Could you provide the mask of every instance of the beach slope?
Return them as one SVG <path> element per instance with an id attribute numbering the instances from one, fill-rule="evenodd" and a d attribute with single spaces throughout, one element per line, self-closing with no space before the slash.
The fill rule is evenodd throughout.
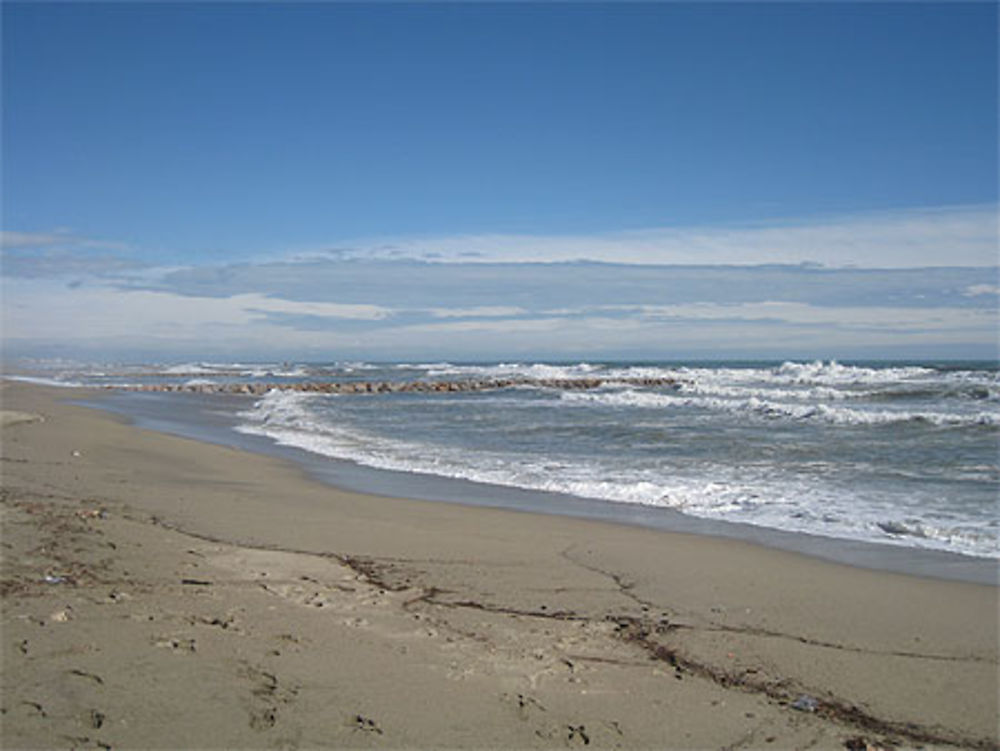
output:
<path id="1" fill-rule="evenodd" d="M 739 542 L 557 517 L 357 494 L 322 485 L 284 461 L 138 429 L 106 414 L 60 402 L 68 392 L 4 381 L 2 401 L 2 747 L 441 747 L 856 748 L 887 746 L 997 748 L 997 587 L 857 569 Z"/>

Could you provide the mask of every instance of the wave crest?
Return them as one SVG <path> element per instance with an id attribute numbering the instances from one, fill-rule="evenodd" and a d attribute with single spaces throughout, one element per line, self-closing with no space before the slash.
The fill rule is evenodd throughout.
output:
<path id="1" fill-rule="evenodd" d="M 925 423 L 937 426 L 981 426 L 994 427 L 1000 425 L 1000 412 L 982 411 L 966 414 L 950 412 L 858 409 L 824 404 L 793 404 L 752 396 L 745 398 L 724 398 L 676 395 L 630 389 L 618 391 L 606 391 L 594 393 L 566 392 L 559 397 L 567 403 L 595 403 L 617 407 L 632 407 L 648 409 L 672 409 L 687 408 L 745 414 L 772 419 L 817 420 L 839 425 L 882 425 L 904 423 Z"/>

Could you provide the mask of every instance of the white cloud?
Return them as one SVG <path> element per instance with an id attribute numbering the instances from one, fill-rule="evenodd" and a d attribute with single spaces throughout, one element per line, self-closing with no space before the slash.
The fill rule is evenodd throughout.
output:
<path id="1" fill-rule="evenodd" d="M 897 268 L 964 266 L 993 266 L 997 264 L 998 208 L 992 205 L 901 210 L 803 220 L 781 221 L 734 226 L 659 228 L 592 235 L 452 235 L 412 238 L 385 237 L 337 243 L 339 247 L 332 255 L 322 251 L 297 253 L 294 257 L 380 258 L 395 260 L 403 258 L 472 263 L 552 262 L 582 260 L 635 264 L 698 265 L 820 264 L 828 267 Z"/>
<path id="2" fill-rule="evenodd" d="M 807 350 L 815 353 L 907 347 L 917 356 L 927 347 L 974 353 L 995 352 L 1000 323 L 996 300 L 996 206 L 891 212 L 818 221 L 725 228 L 679 228 L 572 237 L 488 236 L 402 240 L 392 248 L 351 251 L 361 256 L 403 252 L 404 257 L 440 252 L 442 263 L 385 262 L 355 264 L 339 255 L 322 261 L 250 263 L 170 269 L 132 268 L 127 257 L 92 252 L 89 241 L 66 232 L 3 233 L 6 244 L 0 337 L 26 351 L 36 346 L 175 352 L 217 351 L 251 356 L 281 352 L 290 357 L 335 357 L 350 351 L 361 357 L 499 357 L 511 352 L 540 357 L 630 350 L 661 358 L 675 352 Z M 785 268 L 728 268 L 724 265 L 793 264 L 807 261 L 836 266 L 890 267 L 888 271 Z M 580 258 L 618 262 L 614 265 L 538 265 Z"/>
<path id="3" fill-rule="evenodd" d="M 376 320 L 386 318 L 393 312 L 389 309 L 378 305 L 354 304 L 345 304 L 330 302 L 293 301 L 276 298 L 255 293 L 249 293 L 223 298 L 228 304 L 249 312 L 283 313 L 287 314 L 347 319 Z"/>
<path id="4" fill-rule="evenodd" d="M 509 352 L 546 357 L 631 350 L 647 352 L 651 358 L 679 351 L 712 353 L 720 348 L 767 351 L 779 347 L 816 352 L 868 347 L 947 346 L 958 342 L 985 351 L 995 345 L 1000 315 L 994 308 L 950 307 L 908 308 L 867 306 L 829 307 L 778 301 L 740 304 L 696 303 L 653 305 L 609 305 L 531 312 L 515 306 L 445 307 L 418 311 L 371 305 L 294 301 L 249 292 L 228 297 L 186 296 L 165 292 L 86 285 L 70 289 L 51 280 L 4 282 L 3 339 L 23 347 L 31 343 L 101 349 L 116 348 L 170 352 L 205 352 L 330 357 L 349 351 L 361 356 L 397 359 L 425 355 L 487 357 Z M 297 316 L 321 317 L 320 325 L 298 326 Z M 413 313 L 431 315 L 431 321 L 412 318 Z"/>
<path id="5" fill-rule="evenodd" d="M 820 324 L 784 325 L 762 320 L 735 321 L 719 319 L 656 319 L 595 317 L 473 321 L 446 321 L 387 327 L 365 332 L 363 337 L 339 332 L 327 332 L 313 341 L 314 349 L 328 351 L 349 348 L 363 357 L 390 354 L 397 359 L 426 356 L 484 358 L 522 356 L 537 359 L 590 357 L 597 358 L 620 352 L 641 352 L 651 359 L 696 353 L 709 358 L 728 352 L 752 352 L 759 356 L 800 356 L 815 357 L 862 350 L 911 348 L 911 352 L 935 346 L 951 346 L 957 343 L 988 352 L 996 343 L 996 326 L 984 321 L 976 328 L 957 330 L 948 325 L 932 330 L 917 328 L 898 330 L 888 327 L 831 327 Z"/>
<path id="6" fill-rule="evenodd" d="M 67 242 L 68 236 L 61 233 L 30 233 L 7 231 L 0 231 L 0 247 L 20 247 L 24 248 L 31 247 L 41 247 L 59 244 Z"/>
<path id="7" fill-rule="evenodd" d="M 424 311 L 436 318 L 501 318 L 525 315 L 530 312 L 525 308 L 508 306 L 476 306 L 478 307 L 454 308 L 431 308 Z"/>
<path id="8" fill-rule="evenodd" d="M 268 314 L 312 315 L 344 320 L 379 320 L 392 312 L 378 306 L 289 301 L 252 293 L 220 298 L 184 296 L 164 292 L 121 290 L 99 286 L 84 286 L 73 290 L 52 281 L 28 280 L 4 285 L 3 326 L 4 337 L 10 339 L 63 340 L 70 344 L 110 337 L 137 338 L 148 336 L 175 342 L 184 342 L 201 339 L 224 327 L 228 330 L 239 329 L 256 339 L 255 331 Z M 272 338 L 275 330 L 267 327 Z"/>
<path id="9" fill-rule="evenodd" d="M 606 306 L 603 310 L 634 311 L 644 318 L 659 319 L 765 322 L 769 321 L 797 325 L 815 325 L 843 329 L 854 328 L 909 331 L 918 330 L 959 330 L 984 327 L 997 327 L 1000 322 L 1000 313 L 991 309 L 939 307 L 934 308 L 864 307 L 829 307 L 787 302 L 770 301 L 731 305 L 712 303 L 699 303 L 683 305 L 646 305 L 633 308 L 626 306 Z"/>
<path id="10" fill-rule="evenodd" d="M 126 251 L 131 249 L 127 243 L 83 237 L 78 236 L 63 228 L 59 228 L 50 232 L 32 232 L 0 231 L 0 247 L 12 249 L 21 249 L 59 247 L 73 247 L 84 250 L 96 249 Z"/>

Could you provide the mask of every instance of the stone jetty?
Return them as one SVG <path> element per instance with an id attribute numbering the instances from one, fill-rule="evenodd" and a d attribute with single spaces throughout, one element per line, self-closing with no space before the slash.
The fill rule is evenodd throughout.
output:
<path id="1" fill-rule="evenodd" d="M 339 394 L 355 394 L 473 392 L 523 387 L 546 388 L 561 390 L 591 390 L 606 386 L 623 385 L 651 388 L 656 387 L 676 387 L 680 384 L 675 378 L 544 378 L 538 379 L 516 378 L 421 381 L 355 381 L 333 382 L 286 382 L 147 384 L 127 386 L 107 386 L 111 389 L 150 392 L 181 392 L 256 395 L 262 395 L 274 390 L 310 393 Z"/>

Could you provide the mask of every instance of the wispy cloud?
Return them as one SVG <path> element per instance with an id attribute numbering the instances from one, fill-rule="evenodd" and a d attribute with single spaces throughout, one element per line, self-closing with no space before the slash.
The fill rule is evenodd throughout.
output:
<path id="1" fill-rule="evenodd" d="M 163 292 L 139 290 L 123 291 L 95 285 L 70 288 L 48 281 L 24 282 L 5 290 L 6 323 L 12 331 L 28 337 L 48 338 L 59 337 L 66 339 L 109 336 L 140 336 L 145 332 L 152 332 L 181 340 L 196 339 L 218 326 L 252 327 L 272 314 L 305 315 L 319 316 L 330 320 L 377 320 L 388 317 L 392 312 L 379 306 L 289 301 L 254 293 L 221 298 L 184 296 Z"/>
<path id="2" fill-rule="evenodd" d="M 30 233 L 10 231 L 0 231 L 0 247 L 5 248 L 25 248 L 42 247 L 64 243 L 67 239 L 66 235 L 58 233 Z"/>
<path id="3" fill-rule="evenodd" d="M 140 288 L 196 296 L 231 296 L 259 291 L 280 299 L 377 305 L 395 309 L 450 311 L 477 311 L 478 316 L 602 305 L 656 305 L 696 303 L 738 304 L 774 300 L 830 306 L 971 307 L 992 305 L 986 296 L 968 294 L 968 290 L 995 282 L 996 272 L 987 268 L 949 268 L 866 270 L 805 267 L 654 266 L 596 263 L 425 263 L 413 261 L 356 261 L 315 260 L 182 269 L 121 283 L 124 288 Z"/>
<path id="4" fill-rule="evenodd" d="M 225 298 L 228 304 L 249 314 L 258 313 L 280 313 L 338 319 L 380 320 L 392 315 L 392 310 L 378 305 L 350 304 L 331 302 L 302 302 L 282 299 L 251 293 Z"/>
<path id="5" fill-rule="evenodd" d="M 587 305 L 571 308 L 483 308 L 441 307 L 418 309 L 330 302 L 298 302 L 255 293 L 218 297 L 87 285 L 70 289 L 51 280 L 24 280 L 4 290 L 4 344 L 20 352 L 47 348 L 63 352 L 158 352 L 157 356 L 188 355 L 404 359 L 408 357 L 464 358 L 514 356 L 551 357 L 608 357 L 625 351 L 659 357 L 740 352 L 757 356 L 778 352 L 782 356 L 845 356 L 862 351 L 906 351 L 916 353 L 942 347 L 958 348 L 968 356 L 993 356 L 999 323 L 996 307 L 835 307 L 783 301 L 641 305 Z"/>
<path id="6" fill-rule="evenodd" d="M 529 314 L 528 310 L 522 307 L 502 306 L 480 306 L 465 308 L 432 308 L 424 311 L 431 316 L 438 318 L 507 318 Z"/>
<path id="7" fill-rule="evenodd" d="M 21 249 L 57 246 L 62 247 L 75 247 L 83 249 L 102 249 L 122 251 L 127 251 L 131 249 L 129 244 L 118 241 L 91 238 L 79 236 L 67 229 L 61 228 L 47 232 L 32 232 L 0 231 L 0 247 L 7 249 Z"/>
<path id="8" fill-rule="evenodd" d="M 716 321 L 802 325 L 817 325 L 843 331 L 853 330 L 876 331 L 944 331 L 959 332 L 995 328 L 999 319 L 996 311 L 988 308 L 950 308 L 838 307 L 821 307 L 800 303 L 768 301 L 763 303 L 727 304 L 703 303 L 698 304 L 607 308 L 603 311 L 617 311 L 633 315 L 643 320 Z M 599 315 L 603 309 L 594 309 L 590 314 Z"/>
<path id="9" fill-rule="evenodd" d="M 957 356 L 996 357 L 999 331 L 995 206 L 906 212 L 741 228 L 636 232 L 590 238 L 450 238 L 402 241 L 323 254 L 289 254 L 277 259 L 171 268 L 144 266 L 131 252 L 110 250 L 67 232 L 7 233 L 3 259 L 3 344 L 18 351 L 146 352 L 213 355 L 401 359 L 409 357 L 567 357 L 723 355 L 832 356 L 945 353 Z M 434 247 L 435 260 L 420 259 Z M 846 261 L 867 259 L 855 269 Z"/>
<path id="10" fill-rule="evenodd" d="M 57 278 L 116 275 L 144 268 L 145 264 L 131 257 L 108 253 L 83 252 L 73 249 L 47 248 L 42 252 L 25 253 L 16 251 L 5 252 L 2 257 L 2 267 L 5 275 L 11 277 L 36 278 Z"/>
<path id="11" fill-rule="evenodd" d="M 28 232 L 0 231 L 0 246 L 3 275 L 10 277 L 42 278 L 116 274 L 147 267 L 147 263 L 137 258 L 128 244 L 116 241 L 83 237 L 66 230 L 61 229 L 47 232 Z"/>
<path id="12" fill-rule="evenodd" d="M 334 249 L 302 250 L 294 258 L 382 259 L 389 260 L 414 259 L 441 262 L 559 262 L 583 260 L 633 264 L 674 265 L 712 265 L 815 264 L 833 268 L 898 268 L 995 265 L 998 234 L 998 210 L 995 204 L 876 212 L 800 220 L 781 220 L 733 226 L 656 228 L 591 235 L 509 235 L 495 234 L 376 238 L 340 244 Z"/>

